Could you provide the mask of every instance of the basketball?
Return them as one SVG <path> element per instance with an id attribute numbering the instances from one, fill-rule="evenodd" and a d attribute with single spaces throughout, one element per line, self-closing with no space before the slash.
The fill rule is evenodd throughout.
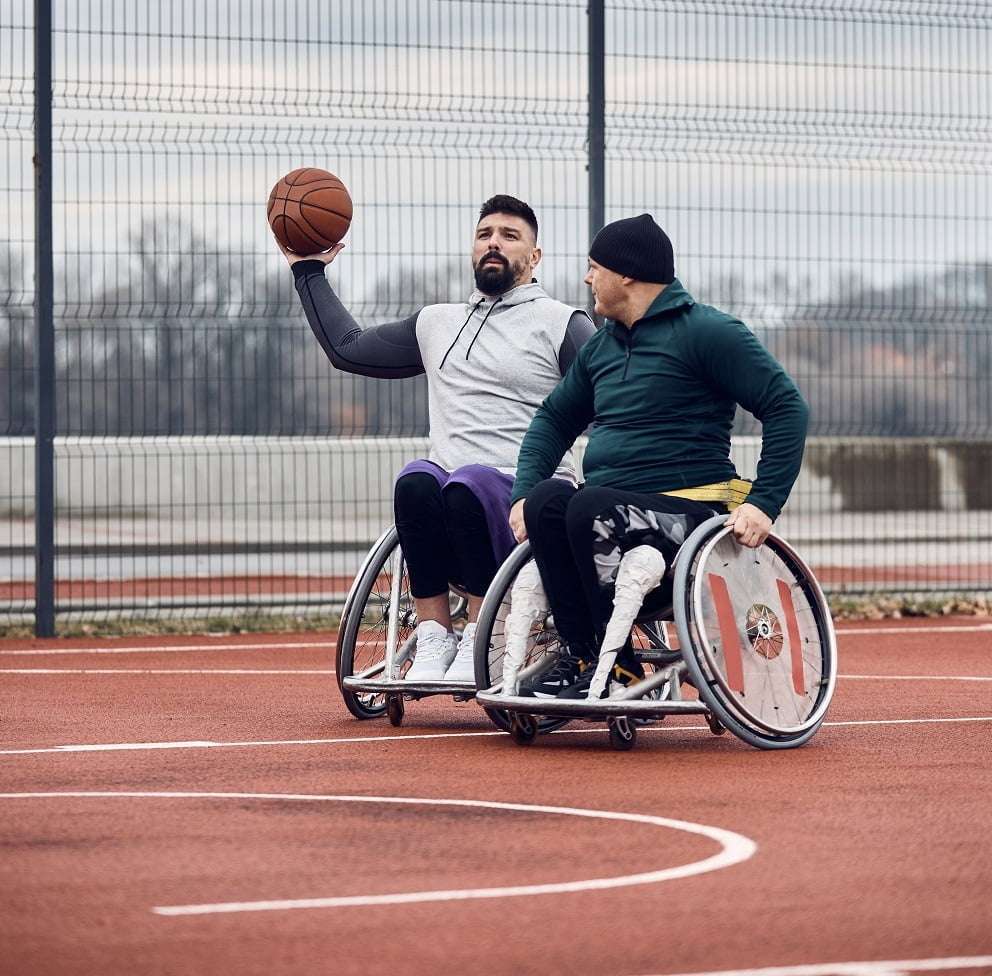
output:
<path id="1" fill-rule="evenodd" d="M 294 169 L 275 184 L 268 198 L 267 213 L 269 223 L 278 241 L 292 252 L 303 255 L 325 252 L 341 240 L 349 228 L 352 216 L 352 201 L 347 189 L 341 180 L 328 171 L 311 167 Z"/>

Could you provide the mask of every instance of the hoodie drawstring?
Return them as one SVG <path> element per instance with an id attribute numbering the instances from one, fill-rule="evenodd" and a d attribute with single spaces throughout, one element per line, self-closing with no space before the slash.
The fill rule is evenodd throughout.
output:
<path id="1" fill-rule="evenodd" d="M 486 298 L 482 298 L 470 311 L 468 316 L 460 329 L 454 340 L 449 347 L 443 357 L 440 365 L 439 370 L 443 368 L 448 356 L 461 337 L 461 335 L 471 319 L 471 318 L 483 303 Z"/>
<path id="2" fill-rule="evenodd" d="M 500 295 L 493 303 L 487 312 L 469 346 L 465 356 L 466 362 L 468 359 L 471 351 L 490 315 L 497 305 L 501 302 L 502 299 Z"/>

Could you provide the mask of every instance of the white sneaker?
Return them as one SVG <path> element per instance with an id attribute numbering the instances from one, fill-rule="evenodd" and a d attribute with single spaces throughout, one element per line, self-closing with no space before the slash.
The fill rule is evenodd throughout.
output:
<path id="1" fill-rule="evenodd" d="M 458 644 L 457 653 L 455 657 L 444 676 L 445 680 L 455 682 L 463 682 L 475 684 L 474 649 L 474 640 L 477 627 L 477 623 L 468 623 L 465 627 L 461 638 Z"/>
<path id="2" fill-rule="evenodd" d="M 419 624 L 416 631 L 416 649 L 413 663 L 405 675 L 406 681 L 442 681 L 446 671 L 457 653 L 458 647 L 456 637 L 435 621 L 428 620 Z"/>

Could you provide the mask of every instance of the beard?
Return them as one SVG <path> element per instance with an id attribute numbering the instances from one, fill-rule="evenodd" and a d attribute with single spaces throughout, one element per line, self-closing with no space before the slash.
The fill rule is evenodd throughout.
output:
<path id="1" fill-rule="evenodd" d="M 513 285 L 517 275 L 523 271 L 523 263 L 518 267 L 512 266 L 506 258 L 499 254 L 491 253 L 486 255 L 474 269 L 475 284 L 479 291 L 488 296 L 495 296 L 500 295 L 509 290 Z"/>

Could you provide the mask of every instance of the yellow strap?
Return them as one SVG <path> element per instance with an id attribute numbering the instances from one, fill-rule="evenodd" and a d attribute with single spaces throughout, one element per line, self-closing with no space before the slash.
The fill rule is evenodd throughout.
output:
<path id="1" fill-rule="evenodd" d="M 736 478 L 729 481 L 664 492 L 660 493 L 665 495 L 686 498 L 697 501 L 710 502 L 714 501 L 724 503 L 731 512 L 745 501 L 752 486 L 752 482 L 742 479 Z"/>

